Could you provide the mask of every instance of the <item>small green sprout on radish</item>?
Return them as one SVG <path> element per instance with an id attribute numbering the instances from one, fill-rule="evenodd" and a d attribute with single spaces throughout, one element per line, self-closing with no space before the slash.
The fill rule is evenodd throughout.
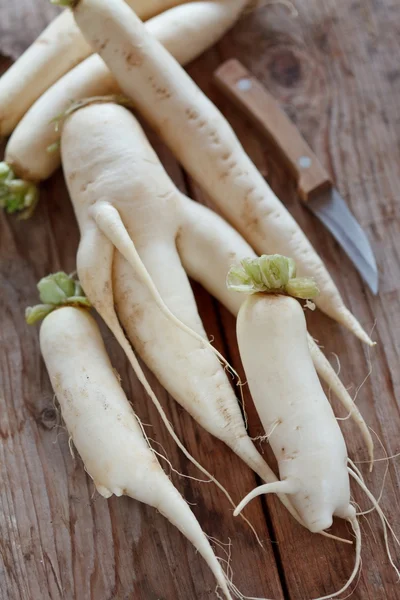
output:
<path id="1" fill-rule="evenodd" d="M 26 309 L 25 316 L 27 323 L 31 325 L 44 318 L 56 309 L 62 306 L 73 306 L 85 308 L 90 308 L 91 304 L 84 294 L 82 287 L 79 282 L 71 276 L 63 272 L 57 272 L 41 279 L 37 286 L 39 293 L 41 304 Z"/>
<path id="2" fill-rule="evenodd" d="M 0 207 L 10 214 L 19 212 L 19 219 L 26 219 L 30 217 L 33 212 L 38 200 L 38 190 L 34 183 L 26 181 L 17 177 L 11 167 L 5 162 L 0 162 Z"/>
<path id="3" fill-rule="evenodd" d="M 316 297 L 319 293 L 318 287 L 314 279 L 307 277 L 296 277 L 296 265 L 294 260 L 278 254 L 273 255 L 263 255 L 258 258 L 244 258 L 239 265 L 232 266 L 228 274 L 227 283 L 228 287 L 234 291 L 249 293 L 251 294 L 260 292 L 286 294 L 298 298 L 307 300 Z"/>
<path id="4" fill-rule="evenodd" d="M 60 133 L 62 128 L 63 124 L 70 115 L 84 107 L 92 104 L 113 103 L 130 108 L 133 108 L 132 100 L 120 94 L 110 94 L 112 95 L 92 96 L 77 100 L 73 100 L 69 102 L 67 107 L 59 114 L 52 118 L 51 123 L 54 124 L 55 133 Z M 51 152 L 51 146 L 48 146 L 47 150 Z"/>

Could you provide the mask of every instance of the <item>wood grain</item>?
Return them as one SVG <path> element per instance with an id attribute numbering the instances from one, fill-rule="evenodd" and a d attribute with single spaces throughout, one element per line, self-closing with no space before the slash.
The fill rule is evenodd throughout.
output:
<path id="1" fill-rule="evenodd" d="M 0 12 L 1 16 L 0 27 L 0 52 L 5 56 L 15 59 L 31 44 L 47 25 L 50 21 L 61 9 L 53 5 L 47 0 L 18 0 L 14 1 L 6 0 L 0 0 Z"/>
<path id="2" fill-rule="evenodd" d="M 398 101 L 400 89 L 400 7 L 397 0 L 297 0 L 298 18 L 292 17 L 285 6 L 269 5 L 245 17 L 217 46 L 189 68 L 190 73 L 229 118 L 252 159 L 309 236 L 335 278 L 348 304 L 379 344 L 370 352 L 348 333 L 320 313 L 308 313 L 309 328 L 336 366 L 335 352 L 340 359 L 342 379 L 354 395 L 372 366 L 372 372 L 356 397 L 361 410 L 390 455 L 399 451 L 400 341 L 400 109 Z M 60 173 L 43 186 L 43 199 L 29 224 L 2 215 L 0 225 L 0 271 L 2 287 L 0 314 L 1 357 L 0 440 L 0 600 L 99 600 L 214 599 L 214 580 L 205 565 L 177 531 L 151 509 L 125 498 L 106 501 L 93 494 L 93 487 L 79 460 L 70 458 L 65 431 L 60 428 L 51 390 L 39 353 L 37 329 L 24 326 L 23 308 L 36 300 L 35 282 L 50 270 L 73 270 L 79 235 Z M 321 596 L 341 587 L 351 570 L 354 557 L 353 548 L 309 534 L 293 522 L 274 498 L 255 500 L 246 511 L 263 539 L 273 539 L 262 552 L 243 523 L 232 518 L 230 508 L 213 486 L 171 476 L 189 502 L 207 533 L 225 541 L 232 538 L 235 582 L 247 595 L 296 600 Z M 247 120 L 212 85 L 211 74 L 221 61 L 235 56 L 262 81 L 284 106 L 320 159 L 372 240 L 380 272 L 380 293 L 375 299 L 364 287 L 352 265 L 315 218 L 300 204 L 295 185 L 272 150 Z M 202 432 L 148 374 L 173 423 L 191 452 L 239 498 L 255 484 L 255 478 L 223 445 Z M 394 600 L 400 597 L 400 588 L 383 550 L 381 526 L 375 514 L 361 521 L 363 532 L 363 571 L 352 598 L 359 600 Z M 171 443 L 111 335 L 103 328 L 107 345 L 128 394 L 152 438 L 162 444 L 175 468 L 187 474 L 198 475 Z M 220 349 L 240 368 L 233 318 L 198 286 L 194 286 L 202 317 Z M 1 0 L 0 47 L 6 36 L 19 51 L 33 38 L 32 2 Z M 398 460 L 391 461 L 381 504 L 397 533 L 400 529 Z M 176 182 L 199 201 L 210 203 L 198 187 L 183 173 L 166 149 L 157 142 L 156 148 Z M 366 451 L 350 420 L 341 421 L 352 460 L 366 460 Z M 362 466 L 369 487 L 378 495 L 386 464 L 378 462 L 372 475 Z M 262 433 L 250 398 L 246 401 L 251 435 Z M 49 16 L 44 0 L 34 4 L 41 21 Z M 353 487 L 354 499 L 364 507 L 369 505 L 362 493 Z M 333 531 L 350 536 L 346 525 L 337 523 Z M 343 410 L 333 401 L 337 415 L 345 416 Z M 377 458 L 385 455 L 377 442 Z M 394 548 L 394 556 L 400 563 L 400 553 Z"/>

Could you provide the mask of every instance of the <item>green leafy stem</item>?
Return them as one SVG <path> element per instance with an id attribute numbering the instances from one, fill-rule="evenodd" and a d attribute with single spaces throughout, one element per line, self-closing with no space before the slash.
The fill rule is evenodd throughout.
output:
<path id="1" fill-rule="evenodd" d="M 302 299 L 311 299 L 318 295 L 319 290 L 314 279 L 306 277 L 296 277 L 296 265 L 293 259 L 277 254 L 273 255 L 263 255 L 257 258 L 246 258 L 241 261 L 239 265 L 235 265 L 230 268 L 227 278 L 227 287 L 232 290 L 250 294 L 259 293 L 282 294 L 291 296 Z"/>
<path id="2" fill-rule="evenodd" d="M 57 272 L 41 279 L 37 285 L 40 299 L 42 303 L 26 309 L 25 316 L 27 323 L 31 325 L 42 319 L 55 310 L 63 306 L 74 306 L 86 308 L 90 308 L 91 304 L 85 295 L 79 281 L 64 272 Z"/>
<path id="3" fill-rule="evenodd" d="M 26 219 L 30 217 L 34 210 L 39 198 L 39 193 L 37 187 L 34 183 L 17 178 L 12 168 L 5 162 L 0 162 L 0 207 L 5 209 L 9 214 L 20 212 L 19 218 Z"/>

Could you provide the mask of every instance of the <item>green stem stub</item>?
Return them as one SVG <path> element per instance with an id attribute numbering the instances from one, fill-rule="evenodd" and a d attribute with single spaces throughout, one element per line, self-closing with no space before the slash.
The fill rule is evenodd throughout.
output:
<path id="1" fill-rule="evenodd" d="M 50 0 L 50 3 L 59 6 L 73 8 L 78 4 L 79 0 Z"/>
<path id="2" fill-rule="evenodd" d="M 50 123 L 53 123 L 57 133 L 61 131 L 63 125 L 67 118 L 75 112 L 87 106 L 94 104 L 98 104 L 111 103 L 120 105 L 129 108 L 133 108 L 133 103 L 128 97 L 117 94 L 113 94 L 109 95 L 88 97 L 78 100 L 72 100 L 64 111 L 52 119 Z M 53 144 L 47 148 L 48 153 L 55 150 L 52 149 Z"/>
<path id="3" fill-rule="evenodd" d="M 25 313 L 25 317 L 28 324 L 33 324 L 42 319 L 59 307 L 66 306 L 74 306 L 86 308 L 90 308 L 91 304 L 85 296 L 84 292 L 79 282 L 72 277 L 63 272 L 60 272 L 50 275 L 40 280 L 37 286 L 39 293 L 40 299 L 42 303 L 33 307 L 28 307 Z"/>
<path id="4" fill-rule="evenodd" d="M 318 295 L 319 291 L 315 282 L 312 278 L 300 277 L 296 278 L 296 266 L 293 259 L 277 254 L 275 255 L 263 255 L 257 258 L 249 258 L 243 259 L 239 265 L 235 265 L 231 267 L 227 277 L 227 287 L 232 290 L 251 294 L 258 293 L 268 293 L 290 295 L 297 298 L 306 299 L 311 299 Z"/>
<path id="5" fill-rule="evenodd" d="M 19 219 L 26 219 L 31 216 L 38 201 L 39 197 L 37 186 L 31 182 L 17 178 L 11 167 L 5 162 L 0 162 L 0 207 L 10 214 L 19 212 Z"/>

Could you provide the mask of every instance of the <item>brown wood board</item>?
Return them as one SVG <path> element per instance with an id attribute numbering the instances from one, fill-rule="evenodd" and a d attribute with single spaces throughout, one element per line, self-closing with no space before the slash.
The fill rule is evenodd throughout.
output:
<path id="1" fill-rule="evenodd" d="M 320 341 L 333 364 L 340 358 L 342 379 L 353 395 L 372 367 L 372 372 L 356 398 L 358 405 L 390 455 L 399 451 L 400 345 L 400 167 L 400 66 L 400 7 L 396 0 L 305 0 L 294 2 L 299 14 L 294 18 L 284 5 L 268 5 L 243 18 L 218 45 L 188 68 L 190 73 L 227 116 L 253 160 L 308 235 L 332 273 L 348 305 L 379 344 L 371 351 L 320 312 L 308 313 L 309 331 Z M 29 223 L 1 215 L 0 244 L 1 301 L 0 316 L 1 359 L 0 438 L 0 600 L 78 600 L 95 599 L 180 600 L 214 598 L 214 581 L 203 561 L 177 531 L 155 511 L 126 498 L 101 499 L 96 493 L 79 460 L 71 458 L 66 433 L 59 425 L 52 392 L 39 350 L 37 328 L 27 328 L 23 318 L 24 306 L 36 302 L 36 281 L 50 271 L 74 269 L 79 234 L 61 172 L 42 186 L 42 201 Z M 342 586 L 353 567 L 354 553 L 352 547 L 312 535 L 296 524 L 274 498 L 255 500 L 245 511 L 266 543 L 262 552 L 244 523 L 236 519 L 223 496 L 212 485 L 172 476 L 173 480 L 189 502 L 207 533 L 225 542 L 232 538 L 232 565 L 236 584 L 247 595 L 298 600 L 326 595 Z M 343 252 L 298 199 L 295 185 L 260 133 L 212 84 L 212 72 L 224 59 L 238 57 L 275 95 L 313 148 L 372 241 L 380 271 L 380 293 L 376 299 L 366 289 Z M 239 499 L 257 483 L 255 477 L 229 450 L 198 427 L 146 372 L 182 440 L 196 457 Z M 400 587 L 384 553 L 381 527 L 376 514 L 361 520 L 363 535 L 363 569 L 353 598 L 361 600 L 399 599 Z M 46 1 L 0 0 L 0 49 L 5 53 L 20 52 L 38 34 L 51 14 Z M 199 476 L 169 438 L 111 334 L 102 328 L 111 357 L 140 418 L 150 425 L 149 436 L 161 443 L 175 468 L 193 476 Z M 207 331 L 235 366 L 240 368 L 233 318 L 197 285 L 193 286 Z M 396 532 L 400 532 L 398 459 L 390 462 L 381 504 Z M 152 134 L 151 139 L 174 180 L 193 197 L 208 204 L 209 200 L 182 170 L 165 147 Z M 341 421 L 352 460 L 366 460 L 366 452 L 352 422 Z M 370 476 L 361 464 L 368 486 L 378 495 L 386 465 L 379 461 Z M 246 403 L 251 436 L 263 433 L 249 397 Z M 354 488 L 354 497 L 364 508 L 370 505 L 361 492 Z M 338 523 L 333 530 L 339 535 L 350 535 L 347 525 Z M 347 416 L 335 401 L 337 415 Z M 385 456 L 377 440 L 377 457 Z"/>

